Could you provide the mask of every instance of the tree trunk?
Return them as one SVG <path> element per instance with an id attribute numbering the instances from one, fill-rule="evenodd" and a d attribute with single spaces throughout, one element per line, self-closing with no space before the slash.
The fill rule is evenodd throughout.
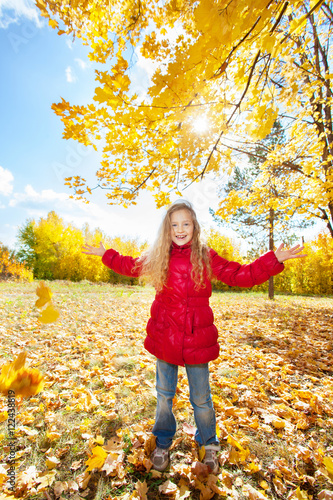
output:
<path id="1" fill-rule="evenodd" d="M 269 250 L 274 251 L 274 209 L 270 207 L 269 218 Z M 269 284 L 268 293 L 269 299 L 273 300 L 274 298 L 274 278 L 272 275 L 269 279 Z"/>

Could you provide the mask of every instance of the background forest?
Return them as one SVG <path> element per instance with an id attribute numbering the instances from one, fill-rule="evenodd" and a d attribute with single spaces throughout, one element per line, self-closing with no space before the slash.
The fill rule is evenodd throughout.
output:
<path id="1" fill-rule="evenodd" d="M 82 254 L 82 247 L 85 242 L 97 246 L 102 239 L 107 248 L 114 248 L 122 254 L 137 257 L 143 253 L 148 246 L 147 242 L 140 242 L 135 239 L 110 238 L 99 230 L 90 231 L 88 226 L 82 229 L 77 228 L 71 224 L 66 224 L 55 212 L 50 212 L 46 218 L 42 218 L 37 221 L 29 220 L 19 231 L 18 239 L 20 245 L 17 252 L 11 251 L 2 246 L 0 257 L 0 271 L 2 279 L 30 279 L 83 281 L 145 285 L 145 281 L 119 275 L 104 266 L 100 259 Z M 305 244 L 307 255 L 306 260 L 287 262 L 284 272 L 274 278 L 275 291 L 281 293 L 325 295 L 333 295 L 333 240 L 328 234 L 323 232 L 316 239 Z M 240 250 L 234 241 L 213 228 L 203 233 L 207 244 L 228 260 L 235 260 L 242 263 L 247 263 L 263 252 L 263 248 L 249 250 L 247 257 L 241 255 Z M 214 290 L 226 290 L 241 291 L 214 280 L 213 285 Z M 268 287 L 268 282 L 251 290 L 266 291 Z"/>

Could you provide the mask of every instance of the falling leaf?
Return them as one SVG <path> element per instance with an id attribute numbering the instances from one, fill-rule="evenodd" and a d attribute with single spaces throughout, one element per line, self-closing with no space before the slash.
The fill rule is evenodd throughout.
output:
<path id="1" fill-rule="evenodd" d="M 39 298 L 36 302 L 35 305 L 36 307 L 41 308 L 47 303 L 51 301 L 52 295 L 50 288 L 46 286 L 44 282 L 43 281 L 38 284 L 36 291 L 36 293 Z"/>
<path id="2" fill-rule="evenodd" d="M 41 316 L 39 316 L 40 323 L 46 324 L 55 322 L 58 318 L 60 314 L 58 310 L 54 306 L 51 299 L 52 295 L 50 288 L 46 286 L 44 282 L 41 282 L 38 286 L 36 290 L 36 294 L 37 294 L 39 298 L 34 305 L 39 308 L 43 308 L 42 311 Z"/>
<path id="3" fill-rule="evenodd" d="M 3 365 L 0 376 L 0 392 L 1 392 L 7 395 L 9 390 L 15 391 L 15 396 L 19 395 L 26 397 L 37 394 L 42 390 L 44 385 L 43 376 L 39 370 L 25 367 L 25 362 L 27 354 L 24 350 L 18 355 L 17 359 L 10 363 Z"/>
<path id="4" fill-rule="evenodd" d="M 55 322 L 59 317 L 60 314 L 58 310 L 54 307 L 52 303 L 50 303 L 46 308 L 42 310 L 42 314 L 38 318 L 41 323 L 46 324 Z"/>

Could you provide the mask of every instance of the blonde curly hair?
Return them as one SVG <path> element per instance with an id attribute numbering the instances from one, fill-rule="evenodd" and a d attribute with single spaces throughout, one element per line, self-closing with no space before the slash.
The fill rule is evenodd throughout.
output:
<path id="1" fill-rule="evenodd" d="M 161 224 L 156 241 L 151 248 L 140 257 L 136 264 L 135 268 L 141 267 L 140 273 L 148 277 L 148 279 L 157 291 L 161 291 L 167 281 L 172 243 L 171 232 L 172 234 L 171 219 L 172 214 L 181 210 L 187 210 L 190 214 L 194 227 L 191 248 L 191 260 L 192 266 L 191 277 L 195 284 L 196 289 L 205 288 L 205 276 L 211 277 L 211 269 L 209 257 L 208 248 L 205 244 L 201 242 L 200 236 L 201 230 L 194 210 L 190 202 L 181 200 L 174 203 L 169 207 Z"/>

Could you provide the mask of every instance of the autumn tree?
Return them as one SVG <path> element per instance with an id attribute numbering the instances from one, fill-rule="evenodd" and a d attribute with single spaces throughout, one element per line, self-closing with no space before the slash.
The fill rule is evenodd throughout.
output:
<path id="1" fill-rule="evenodd" d="M 175 190 L 179 195 L 182 188 L 201 179 L 208 173 L 217 177 L 228 169 L 230 174 L 234 166 L 232 150 L 233 141 L 241 137 L 255 141 L 262 139 L 269 133 L 277 117 L 285 120 L 288 140 L 284 146 L 278 145 L 267 160 L 285 171 L 283 179 L 290 197 L 281 203 L 281 208 L 293 212 L 297 206 L 308 217 L 316 217 L 325 221 L 333 237 L 332 121 L 331 116 L 332 94 L 329 43 L 333 22 L 332 3 L 319 0 L 293 1 L 202 0 L 195 2 L 188 0 L 157 2 L 146 0 L 79 2 L 67 4 L 45 0 L 37 0 L 41 13 L 58 32 L 80 37 L 90 48 L 90 60 L 105 64 L 105 70 L 96 70 L 96 89 L 91 102 L 80 106 L 71 104 L 64 99 L 52 107 L 64 122 L 64 137 L 97 148 L 103 136 L 103 159 L 97 173 L 97 187 L 105 189 L 109 203 L 133 204 L 142 189 L 152 190 L 158 207 L 168 202 L 170 190 Z M 136 92 L 138 86 L 133 68 L 137 51 L 155 66 L 155 71 L 147 88 Z M 78 197 L 91 193 L 91 188 L 80 175 L 66 180 Z M 268 171 L 263 163 L 261 176 L 265 179 Z M 266 211 L 267 207 L 264 202 L 261 210 Z"/>
<path id="2" fill-rule="evenodd" d="M 270 250 L 275 250 L 275 241 L 279 240 L 290 244 L 297 238 L 293 230 L 307 227 L 312 222 L 305 220 L 298 215 L 299 210 L 295 206 L 292 215 L 289 210 L 281 209 L 281 202 L 290 199 L 290 193 L 283 187 L 285 183 L 280 182 L 284 172 L 274 164 L 268 169 L 267 157 L 276 146 L 285 144 L 285 134 L 280 122 L 276 121 L 270 133 L 267 137 L 257 143 L 254 150 L 251 146 L 247 154 L 248 163 L 244 163 L 244 155 L 240 155 L 240 166 L 235 166 L 233 173 L 226 185 L 222 185 L 220 189 L 221 202 L 218 216 L 213 213 L 215 221 L 220 225 L 229 226 L 245 238 L 250 247 L 249 255 L 253 257 L 255 253 Z M 274 299 L 274 277 L 269 278 L 269 298 Z M 267 174 L 263 179 L 261 167 L 265 161 Z M 266 212 L 261 208 L 266 206 Z"/>
<path id="3" fill-rule="evenodd" d="M 231 238 L 227 236 L 222 234 L 218 231 L 212 228 L 204 230 L 204 238 L 208 246 L 212 248 L 221 256 L 226 259 L 230 261 L 236 261 L 242 263 L 243 259 L 240 250 L 239 245 Z M 212 286 L 214 290 L 223 290 L 225 291 L 230 290 L 231 287 L 220 281 L 213 279 L 212 282 Z M 234 289 L 238 291 L 239 290 L 236 286 Z"/>
<path id="4" fill-rule="evenodd" d="M 124 240 L 118 237 L 110 238 L 98 229 L 90 231 L 88 225 L 81 229 L 75 227 L 71 224 L 67 224 L 53 210 L 45 218 L 41 217 L 39 221 L 29 220 L 20 228 L 18 236 L 20 247 L 18 254 L 21 259 L 28 261 L 36 279 L 64 279 L 74 281 L 88 280 L 93 282 L 100 281 L 115 283 L 120 283 L 136 284 L 137 279 L 122 277 L 107 268 L 102 264 L 101 259 L 95 259 L 82 253 L 82 247 L 85 242 L 98 247 L 101 240 L 107 247 L 111 247 L 122 253 L 138 257 L 146 247 L 146 243 L 141 243 L 133 239 Z"/>
<path id="5" fill-rule="evenodd" d="M 25 264 L 24 262 L 20 262 L 15 252 L 4 245 L 0 241 L 0 280 L 11 280 L 28 281 L 32 281 L 33 277 L 31 272 Z"/>

